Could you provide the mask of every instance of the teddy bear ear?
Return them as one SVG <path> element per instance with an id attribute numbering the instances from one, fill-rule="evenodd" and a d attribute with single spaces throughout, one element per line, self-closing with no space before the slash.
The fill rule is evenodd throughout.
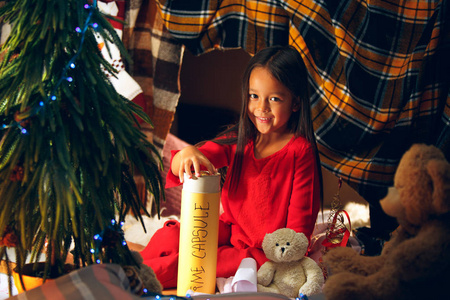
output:
<path id="1" fill-rule="evenodd" d="M 266 248 L 266 245 L 267 247 L 270 239 L 270 235 L 271 237 L 272 233 L 266 233 L 262 243 L 262 247 L 265 248 Z"/>
<path id="2" fill-rule="evenodd" d="M 433 183 L 432 204 L 434 210 L 437 215 L 449 212 L 450 210 L 450 165 L 447 161 L 437 160 L 430 160 L 426 167 L 427 171 L 431 178 Z"/>

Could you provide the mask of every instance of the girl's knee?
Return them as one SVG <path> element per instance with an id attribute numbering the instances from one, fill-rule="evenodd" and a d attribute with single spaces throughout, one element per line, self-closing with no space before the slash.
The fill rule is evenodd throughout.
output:
<path id="1" fill-rule="evenodd" d="M 141 252 L 142 257 L 146 260 L 151 259 L 158 257 L 168 256 L 174 254 L 178 254 L 179 244 L 179 231 L 180 226 L 178 221 L 174 220 L 169 220 L 165 222 L 162 228 L 156 231 L 145 248 Z"/>

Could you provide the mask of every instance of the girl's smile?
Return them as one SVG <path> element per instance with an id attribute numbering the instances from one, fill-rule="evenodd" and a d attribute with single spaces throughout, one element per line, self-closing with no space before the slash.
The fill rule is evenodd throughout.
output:
<path id="1" fill-rule="evenodd" d="M 268 118 L 256 117 L 256 119 L 262 123 L 268 123 L 271 119 L 272 118 Z"/>
<path id="2" fill-rule="evenodd" d="M 296 111 L 293 104 L 293 96 L 289 89 L 280 82 L 274 78 L 267 68 L 263 67 L 256 67 L 250 74 L 249 84 L 248 115 L 254 125 L 261 134 L 282 134 L 287 133 L 287 125 L 293 111 Z"/>

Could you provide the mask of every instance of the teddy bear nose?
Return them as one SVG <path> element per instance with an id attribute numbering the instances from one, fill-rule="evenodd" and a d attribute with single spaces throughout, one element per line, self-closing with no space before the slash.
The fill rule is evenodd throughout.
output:
<path id="1" fill-rule="evenodd" d="M 285 249 L 285 247 L 281 247 L 281 252 L 284 253 Z"/>

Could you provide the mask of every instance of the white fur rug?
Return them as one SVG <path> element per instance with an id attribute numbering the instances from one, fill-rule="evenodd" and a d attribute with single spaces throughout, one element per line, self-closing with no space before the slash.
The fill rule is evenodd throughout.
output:
<path id="1" fill-rule="evenodd" d="M 157 216 L 153 217 L 154 218 L 143 216 L 143 222 L 147 232 L 145 232 L 140 222 L 130 215 L 125 219 L 125 224 L 123 228 L 126 241 L 146 246 L 155 232 L 164 225 L 164 223 L 168 220 L 174 219 L 179 220 L 177 216 L 162 217 L 159 220 Z M 370 227 L 369 209 L 368 205 L 350 202 L 345 205 L 344 210 L 346 210 L 350 217 L 352 229 L 365 226 Z M 326 210 L 324 213 L 323 221 L 320 213 L 316 222 L 319 223 L 327 222 L 328 215 Z"/>
<path id="2" fill-rule="evenodd" d="M 349 214 L 351 222 L 352 229 L 354 229 L 360 227 L 370 227 L 370 222 L 369 205 L 367 204 L 363 204 L 351 202 L 349 202 L 344 206 L 344 210 Z"/>
<path id="3" fill-rule="evenodd" d="M 123 228 L 125 236 L 125 240 L 129 242 L 135 243 L 141 245 L 146 246 L 155 232 L 159 229 L 163 227 L 164 223 L 168 220 L 174 219 L 179 220 L 178 216 L 161 217 L 159 220 L 157 216 L 151 217 L 143 216 L 143 221 L 146 231 L 145 231 L 141 224 L 135 217 L 131 216 L 127 216 Z"/>
<path id="4" fill-rule="evenodd" d="M 0 300 L 6 299 L 9 298 L 8 285 L 8 278 L 6 274 L 0 274 Z M 17 290 L 13 285 L 13 294 L 11 295 L 15 295 L 17 294 Z"/>

